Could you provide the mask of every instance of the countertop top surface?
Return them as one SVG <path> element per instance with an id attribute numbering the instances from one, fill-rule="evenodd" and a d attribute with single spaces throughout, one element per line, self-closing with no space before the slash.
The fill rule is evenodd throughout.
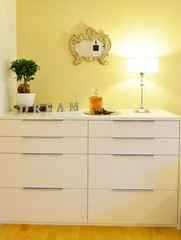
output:
<path id="1" fill-rule="evenodd" d="M 20 113 L 20 112 L 16 110 L 5 112 L 0 114 L 0 120 L 3 119 L 17 119 L 26 120 L 30 119 L 45 120 L 45 119 L 50 120 L 90 120 L 117 120 L 121 121 L 128 120 L 133 120 L 137 121 L 146 120 L 181 120 L 181 116 L 175 114 L 164 110 L 158 109 L 151 109 L 149 113 L 137 113 L 133 111 L 135 110 L 129 109 L 124 109 L 116 110 L 116 112 L 112 114 L 101 115 L 95 114 L 97 115 L 92 115 L 88 114 L 88 110 L 71 111 L 67 110 L 66 110 L 62 112 L 56 112 L 58 111 L 52 109 L 52 111 L 50 112 L 45 112 L 35 113 L 31 112 L 25 113 Z"/>

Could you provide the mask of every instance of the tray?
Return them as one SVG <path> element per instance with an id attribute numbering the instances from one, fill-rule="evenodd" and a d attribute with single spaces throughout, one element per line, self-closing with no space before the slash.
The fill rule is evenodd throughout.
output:
<path id="1" fill-rule="evenodd" d="M 118 115 L 121 113 L 117 111 L 115 112 L 111 112 L 107 111 L 106 113 L 94 113 L 90 111 L 85 111 L 84 114 L 91 115 L 95 115 L 93 116 L 100 115 Z"/>

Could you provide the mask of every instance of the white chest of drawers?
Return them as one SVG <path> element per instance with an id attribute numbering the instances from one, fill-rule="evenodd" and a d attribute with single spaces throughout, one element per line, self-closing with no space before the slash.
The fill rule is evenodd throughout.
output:
<path id="1" fill-rule="evenodd" d="M 155 111 L 149 114 L 137 114 L 127 110 L 122 110 L 120 116 L 88 116 L 81 112 L 73 113 L 51 113 L 29 114 L 6 113 L 0 115 L 0 221 L 5 222 L 33 222 L 48 223 L 125 225 L 176 226 L 180 228 L 179 166 L 180 158 L 179 154 L 180 124 L 180 117 L 164 111 Z"/>

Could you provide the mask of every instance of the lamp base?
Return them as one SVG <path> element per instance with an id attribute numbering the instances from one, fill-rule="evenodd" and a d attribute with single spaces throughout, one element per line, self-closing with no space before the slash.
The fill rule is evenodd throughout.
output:
<path id="1" fill-rule="evenodd" d="M 134 111 L 137 113 L 149 113 L 150 111 L 146 109 L 142 108 L 140 108 Z"/>

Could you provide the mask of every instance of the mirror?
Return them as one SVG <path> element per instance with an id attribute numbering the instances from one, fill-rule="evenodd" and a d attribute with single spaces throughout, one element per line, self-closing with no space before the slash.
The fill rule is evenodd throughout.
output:
<path id="1" fill-rule="evenodd" d="M 70 42 L 70 48 L 73 56 L 75 57 L 74 64 L 80 64 L 82 60 L 87 60 L 85 61 L 91 62 L 96 59 L 102 64 L 105 65 L 109 62 L 104 58 L 107 57 L 109 53 L 108 53 L 111 47 L 111 42 L 109 37 L 108 36 L 101 33 L 96 32 L 95 30 L 90 27 L 85 31 L 85 32 L 78 35 L 79 36 L 73 35 Z"/>

